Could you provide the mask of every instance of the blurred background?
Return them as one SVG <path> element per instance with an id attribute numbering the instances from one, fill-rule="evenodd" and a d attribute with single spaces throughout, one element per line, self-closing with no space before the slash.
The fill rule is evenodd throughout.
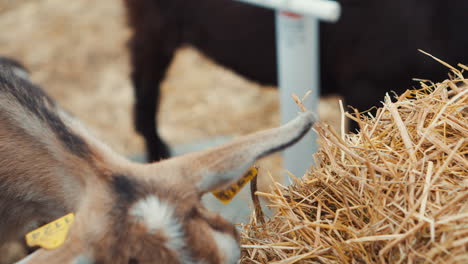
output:
<path id="1" fill-rule="evenodd" d="M 118 152 L 128 156 L 139 156 L 144 151 L 142 138 L 134 131 L 132 117 L 133 93 L 130 81 L 129 53 L 127 47 L 130 32 L 126 22 L 123 1 L 107 0 L 94 1 L 86 0 L 63 1 L 59 0 L 0 0 L 0 55 L 12 57 L 23 63 L 31 72 L 33 81 L 40 85 L 67 110 L 74 114 L 102 139 Z M 162 98 L 159 115 L 159 128 L 164 139 L 173 147 L 224 137 L 236 136 L 279 125 L 278 92 L 274 87 L 265 87 L 247 80 L 222 67 L 218 66 L 189 46 L 179 50 L 162 86 Z M 336 98 L 326 99 L 321 107 L 322 112 L 326 113 L 325 120 L 330 123 L 338 124 L 339 109 L 336 104 Z M 263 171 L 271 171 L 275 176 L 279 168 L 278 156 L 271 161 L 264 161 Z"/>

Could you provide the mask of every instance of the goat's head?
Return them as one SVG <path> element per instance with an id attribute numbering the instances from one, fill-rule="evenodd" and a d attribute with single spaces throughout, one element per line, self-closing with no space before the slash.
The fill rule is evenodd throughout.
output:
<path id="1" fill-rule="evenodd" d="M 257 159 L 290 146 L 304 136 L 313 124 L 314 119 L 311 113 L 302 113 L 296 119 L 281 127 L 260 132 L 240 138 L 228 144 L 206 151 L 181 156 L 148 165 L 138 164 L 121 164 L 105 173 L 106 180 L 91 183 L 84 188 L 84 196 L 76 213 L 76 219 L 64 244 L 55 250 L 39 250 L 24 260 L 24 263 L 117 263 L 125 264 L 148 263 L 238 263 L 240 251 L 238 234 L 234 226 L 216 213 L 208 211 L 201 203 L 201 196 L 208 192 L 225 188 L 238 180 Z"/>

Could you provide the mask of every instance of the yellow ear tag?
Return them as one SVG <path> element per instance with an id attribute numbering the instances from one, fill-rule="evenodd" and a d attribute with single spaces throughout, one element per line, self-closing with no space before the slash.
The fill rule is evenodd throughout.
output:
<path id="1" fill-rule="evenodd" d="M 250 181 L 258 175 L 258 169 L 254 167 L 252 167 L 246 174 L 236 182 L 232 184 L 224 190 L 212 192 L 215 197 L 225 204 L 228 204 L 241 189 Z"/>
<path id="2" fill-rule="evenodd" d="M 26 234 L 26 239 L 27 245 L 31 247 L 38 246 L 45 249 L 54 249 L 62 245 L 65 240 L 71 225 L 74 220 L 74 214 L 70 213 L 62 217 L 32 231 Z"/>

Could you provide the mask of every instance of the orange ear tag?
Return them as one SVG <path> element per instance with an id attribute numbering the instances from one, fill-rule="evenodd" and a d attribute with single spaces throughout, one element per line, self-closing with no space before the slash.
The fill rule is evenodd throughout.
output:
<path id="1" fill-rule="evenodd" d="M 26 234 L 26 239 L 27 245 L 31 247 L 38 246 L 45 249 L 54 249 L 62 245 L 66 238 L 71 225 L 74 220 L 74 214 L 70 213 L 62 217 L 32 231 Z"/>
<path id="2" fill-rule="evenodd" d="M 258 169 L 254 167 L 253 167 L 236 182 L 232 184 L 225 189 L 220 191 L 215 191 L 211 193 L 218 199 L 225 204 L 228 204 L 240 191 L 246 184 L 258 175 Z"/>

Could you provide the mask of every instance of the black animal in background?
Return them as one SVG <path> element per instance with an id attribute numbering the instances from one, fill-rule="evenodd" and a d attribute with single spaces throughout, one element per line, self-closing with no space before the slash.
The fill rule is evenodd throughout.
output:
<path id="1" fill-rule="evenodd" d="M 437 80 L 446 78 L 447 69 L 416 50 L 422 49 L 453 64 L 467 60 L 468 35 L 462 33 L 467 27 L 466 12 L 468 8 L 468 0 L 453 0 L 449 2 L 441 0 L 341 0 L 342 16 L 336 24 L 321 23 L 321 94 L 341 94 L 346 103 L 363 111 L 379 104 L 386 92 L 393 91 L 399 93 L 411 87 L 413 77 Z M 129 23 L 133 33 L 130 40 L 132 71 L 131 76 L 135 90 L 136 102 L 134 110 L 136 129 L 145 139 L 150 161 L 158 160 L 170 156 L 168 147 L 159 136 L 155 117 L 160 99 L 160 85 L 177 49 L 184 45 L 191 45 L 218 63 L 249 79 L 265 84 L 277 84 L 277 77 L 274 11 L 230 0 L 125 0 Z"/>

